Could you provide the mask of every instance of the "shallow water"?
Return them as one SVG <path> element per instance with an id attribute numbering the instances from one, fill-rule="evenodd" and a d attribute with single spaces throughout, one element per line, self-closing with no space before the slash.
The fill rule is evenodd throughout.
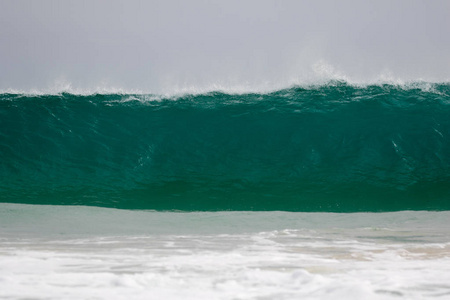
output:
<path id="1" fill-rule="evenodd" d="M 450 285 L 447 277 L 450 272 L 450 212 L 408 211 L 385 213 L 348 213 L 228 212 L 168 212 L 120 210 L 108 208 L 65 206 L 42 206 L 15 204 L 0 204 L 0 299 L 122 299 L 127 296 L 136 299 L 389 299 L 426 299 L 431 298 L 450 299 Z"/>

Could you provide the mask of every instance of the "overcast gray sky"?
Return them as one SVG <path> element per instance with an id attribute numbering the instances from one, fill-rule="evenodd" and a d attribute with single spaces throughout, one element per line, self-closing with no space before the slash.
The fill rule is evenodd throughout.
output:
<path id="1" fill-rule="evenodd" d="M 43 90 L 70 83 L 74 89 L 95 89 L 99 87 L 134 89 L 152 93 L 169 92 L 184 88 L 191 89 L 231 88 L 235 87 L 260 88 L 279 87 L 331 77 L 342 78 L 358 82 L 386 79 L 450 81 L 450 1 L 394 1 L 271 1 L 267 0 L 251 1 L 239 0 L 209 1 L 203 0 L 125 1 L 80 1 L 46 0 L 36 1 L 0 0 L 0 89 Z"/>

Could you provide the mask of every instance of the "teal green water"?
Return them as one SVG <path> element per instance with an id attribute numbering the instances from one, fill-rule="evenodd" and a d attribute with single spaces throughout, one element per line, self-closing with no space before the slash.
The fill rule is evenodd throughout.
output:
<path id="1" fill-rule="evenodd" d="M 0 202 L 65 205 L 90 205 L 121 208 L 167 210 L 270 210 L 352 212 L 357 211 L 450 210 L 450 84 L 418 84 L 409 86 L 379 85 L 359 87 L 337 82 L 326 85 L 310 87 L 295 87 L 270 93 L 230 94 L 215 92 L 174 97 L 150 95 L 113 94 L 77 95 L 65 93 L 54 95 L 0 94 Z"/>

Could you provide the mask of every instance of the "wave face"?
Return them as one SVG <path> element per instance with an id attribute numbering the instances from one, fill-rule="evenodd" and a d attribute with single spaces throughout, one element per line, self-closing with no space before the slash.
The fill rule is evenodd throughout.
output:
<path id="1" fill-rule="evenodd" d="M 0 202 L 71 205 L 90 205 L 121 208 L 167 210 L 265 210 L 350 212 L 355 211 L 428 210 L 450 210 L 450 84 L 428 84 L 427 88 L 410 86 L 380 85 L 357 87 L 337 82 L 332 84 L 309 87 L 295 87 L 269 93 L 229 94 L 218 92 L 165 98 L 152 95 L 109 94 L 77 95 L 64 93 L 56 95 L 0 94 Z"/>

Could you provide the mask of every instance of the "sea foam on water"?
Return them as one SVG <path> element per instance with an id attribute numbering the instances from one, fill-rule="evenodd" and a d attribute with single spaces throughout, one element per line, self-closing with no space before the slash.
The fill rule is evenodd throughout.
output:
<path id="1" fill-rule="evenodd" d="M 450 299 L 450 289 L 447 275 L 450 270 L 450 216 L 448 212 L 407 211 L 390 213 L 355 213 L 351 214 L 263 212 L 177 212 L 133 211 L 99 208 L 60 206 L 40 206 L 0 204 L 0 297 L 7 299 L 31 298 L 36 299 L 121 299 L 125 297 L 136 299 L 212 299 L 253 299 L 257 298 L 280 299 L 325 299 L 334 298 L 357 299 L 422 299 L 427 298 Z"/>

